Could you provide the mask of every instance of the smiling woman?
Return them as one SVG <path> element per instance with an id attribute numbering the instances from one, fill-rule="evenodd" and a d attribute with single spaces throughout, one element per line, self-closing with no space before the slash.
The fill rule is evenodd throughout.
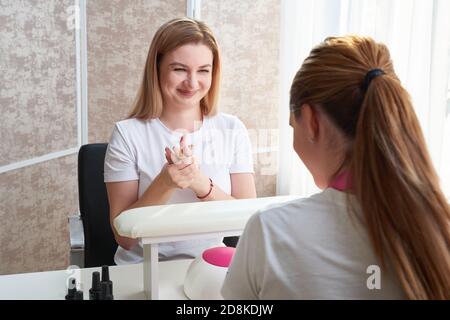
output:
<path id="1" fill-rule="evenodd" d="M 210 29 L 202 22 L 186 18 L 180 18 L 168 22 L 159 28 L 154 37 L 148 54 L 140 89 L 128 119 L 116 123 L 105 156 L 104 177 L 108 193 L 111 222 L 125 210 L 145 206 L 188 202 L 251 198 L 256 197 L 251 146 L 246 128 L 237 117 L 217 112 L 220 72 L 220 57 L 218 45 Z M 220 238 L 194 241 L 166 243 L 159 246 L 160 260 L 190 257 L 196 257 L 207 248 L 223 245 Z M 135 239 L 119 236 L 113 226 L 116 241 L 119 245 L 115 258 L 117 264 L 135 263 L 143 261 L 143 246 Z M 217 131 L 225 133 L 218 138 Z M 183 161 L 177 161 L 179 156 L 183 156 Z"/>

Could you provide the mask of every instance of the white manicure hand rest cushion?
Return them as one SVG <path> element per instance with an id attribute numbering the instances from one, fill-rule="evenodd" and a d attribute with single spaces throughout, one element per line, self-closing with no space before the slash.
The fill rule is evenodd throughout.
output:
<path id="1" fill-rule="evenodd" d="M 271 205 L 278 204 L 300 198 L 297 196 L 277 196 L 264 198 L 216 201 L 187 203 L 153 206 L 132 209 L 122 212 L 114 221 L 114 225 L 119 235 L 134 238 L 161 237 L 186 235 L 243 230 L 247 221 L 254 213 Z"/>

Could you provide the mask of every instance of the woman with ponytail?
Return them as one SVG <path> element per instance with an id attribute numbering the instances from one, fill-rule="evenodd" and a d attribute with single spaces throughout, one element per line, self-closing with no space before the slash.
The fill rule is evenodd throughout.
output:
<path id="1" fill-rule="evenodd" d="M 222 290 L 224 298 L 242 299 L 450 299 L 450 207 L 441 190 L 409 95 L 396 75 L 387 47 L 367 37 L 347 36 L 329 38 L 313 49 L 294 78 L 290 94 L 291 124 L 294 134 L 294 149 L 313 176 L 316 184 L 324 191 L 305 199 L 297 200 L 259 212 L 250 219 L 241 237 Z"/>

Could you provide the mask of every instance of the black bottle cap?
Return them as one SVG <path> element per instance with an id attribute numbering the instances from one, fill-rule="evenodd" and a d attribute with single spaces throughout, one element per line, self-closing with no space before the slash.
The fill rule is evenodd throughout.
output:
<path id="1" fill-rule="evenodd" d="M 77 289 L 76 291 L 76 279 L 74 278 L 69 278 L 68 291 L 66 296 L 65 297 L 66 300 L 74 300 Z"/>
<path id="2" fill-rule="evenodd" d="M 107 294 L 113 296 L 113 284 L 109 277 L 109 268 L 107 265 L 103 265 L 102 268 L 102 283 L 106 283 L 107 285 L 107 289 L 105 286 L 105 290 L 103 292 L 105 297 L 106 297 Z M 103 288 L 101 289 L 103 290 Z"/>
<path id="3" fill-rule="evenodd" d="M 95 290 L 99 290 L 101 289 L 100 282 L 100 273 L 96 271 L 97 272 L 93 272 L 92 277 L 92 289 Z"/>
<path id="4" fill-rule="evenodd" d="M 92 287 L 89 291 L 89 299 L 92 300 L 101 300 L 102 298 L 102 294 L 100 280 L 100 273 L 96 271 L 92 273 Z"/>
<path id="5" fill-rule="evenodd" d="M 107 265 L 103 265 L 102 268 L 102 277 L 101 281 L 103 282 L 104 281 L 108 281 L 110 280 L 109 275 L 109 269 Z"/>

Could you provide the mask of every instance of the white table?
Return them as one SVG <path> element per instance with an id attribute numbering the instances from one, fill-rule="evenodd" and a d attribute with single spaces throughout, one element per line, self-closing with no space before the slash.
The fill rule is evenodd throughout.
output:
<path id="1" fill-rule="evenodd" d="M 64 300 L 67 293 L 67 282 L 70 277 L 75 277 L 78 283 L 80 278 L 85 301 L 89 299 L 89 290 L 92 285 L 92 274 L 95 270 L 101 272 L 101 268 L 86 268 L 84 269 L 73 269 L 43 272 L 17 274 L 0 276 L 0 300 Z M 109 271 L 110 279 L 113 283 L 113 292 L 115 300 L 124 300 L 129 299 L 138 300 L 142 300 L 146 299 L 143 284 L 143 264 L 133 264 L 135 265 L 117 266 L 113 266 L 109 267 Z M 188 299 L 185 295 L 183 289 L 184 278 L 192 259 L 185 260 L 165 261 L 159 263 L 159 295 L 160 299 L 171 300 L 184 300 Z"/>

